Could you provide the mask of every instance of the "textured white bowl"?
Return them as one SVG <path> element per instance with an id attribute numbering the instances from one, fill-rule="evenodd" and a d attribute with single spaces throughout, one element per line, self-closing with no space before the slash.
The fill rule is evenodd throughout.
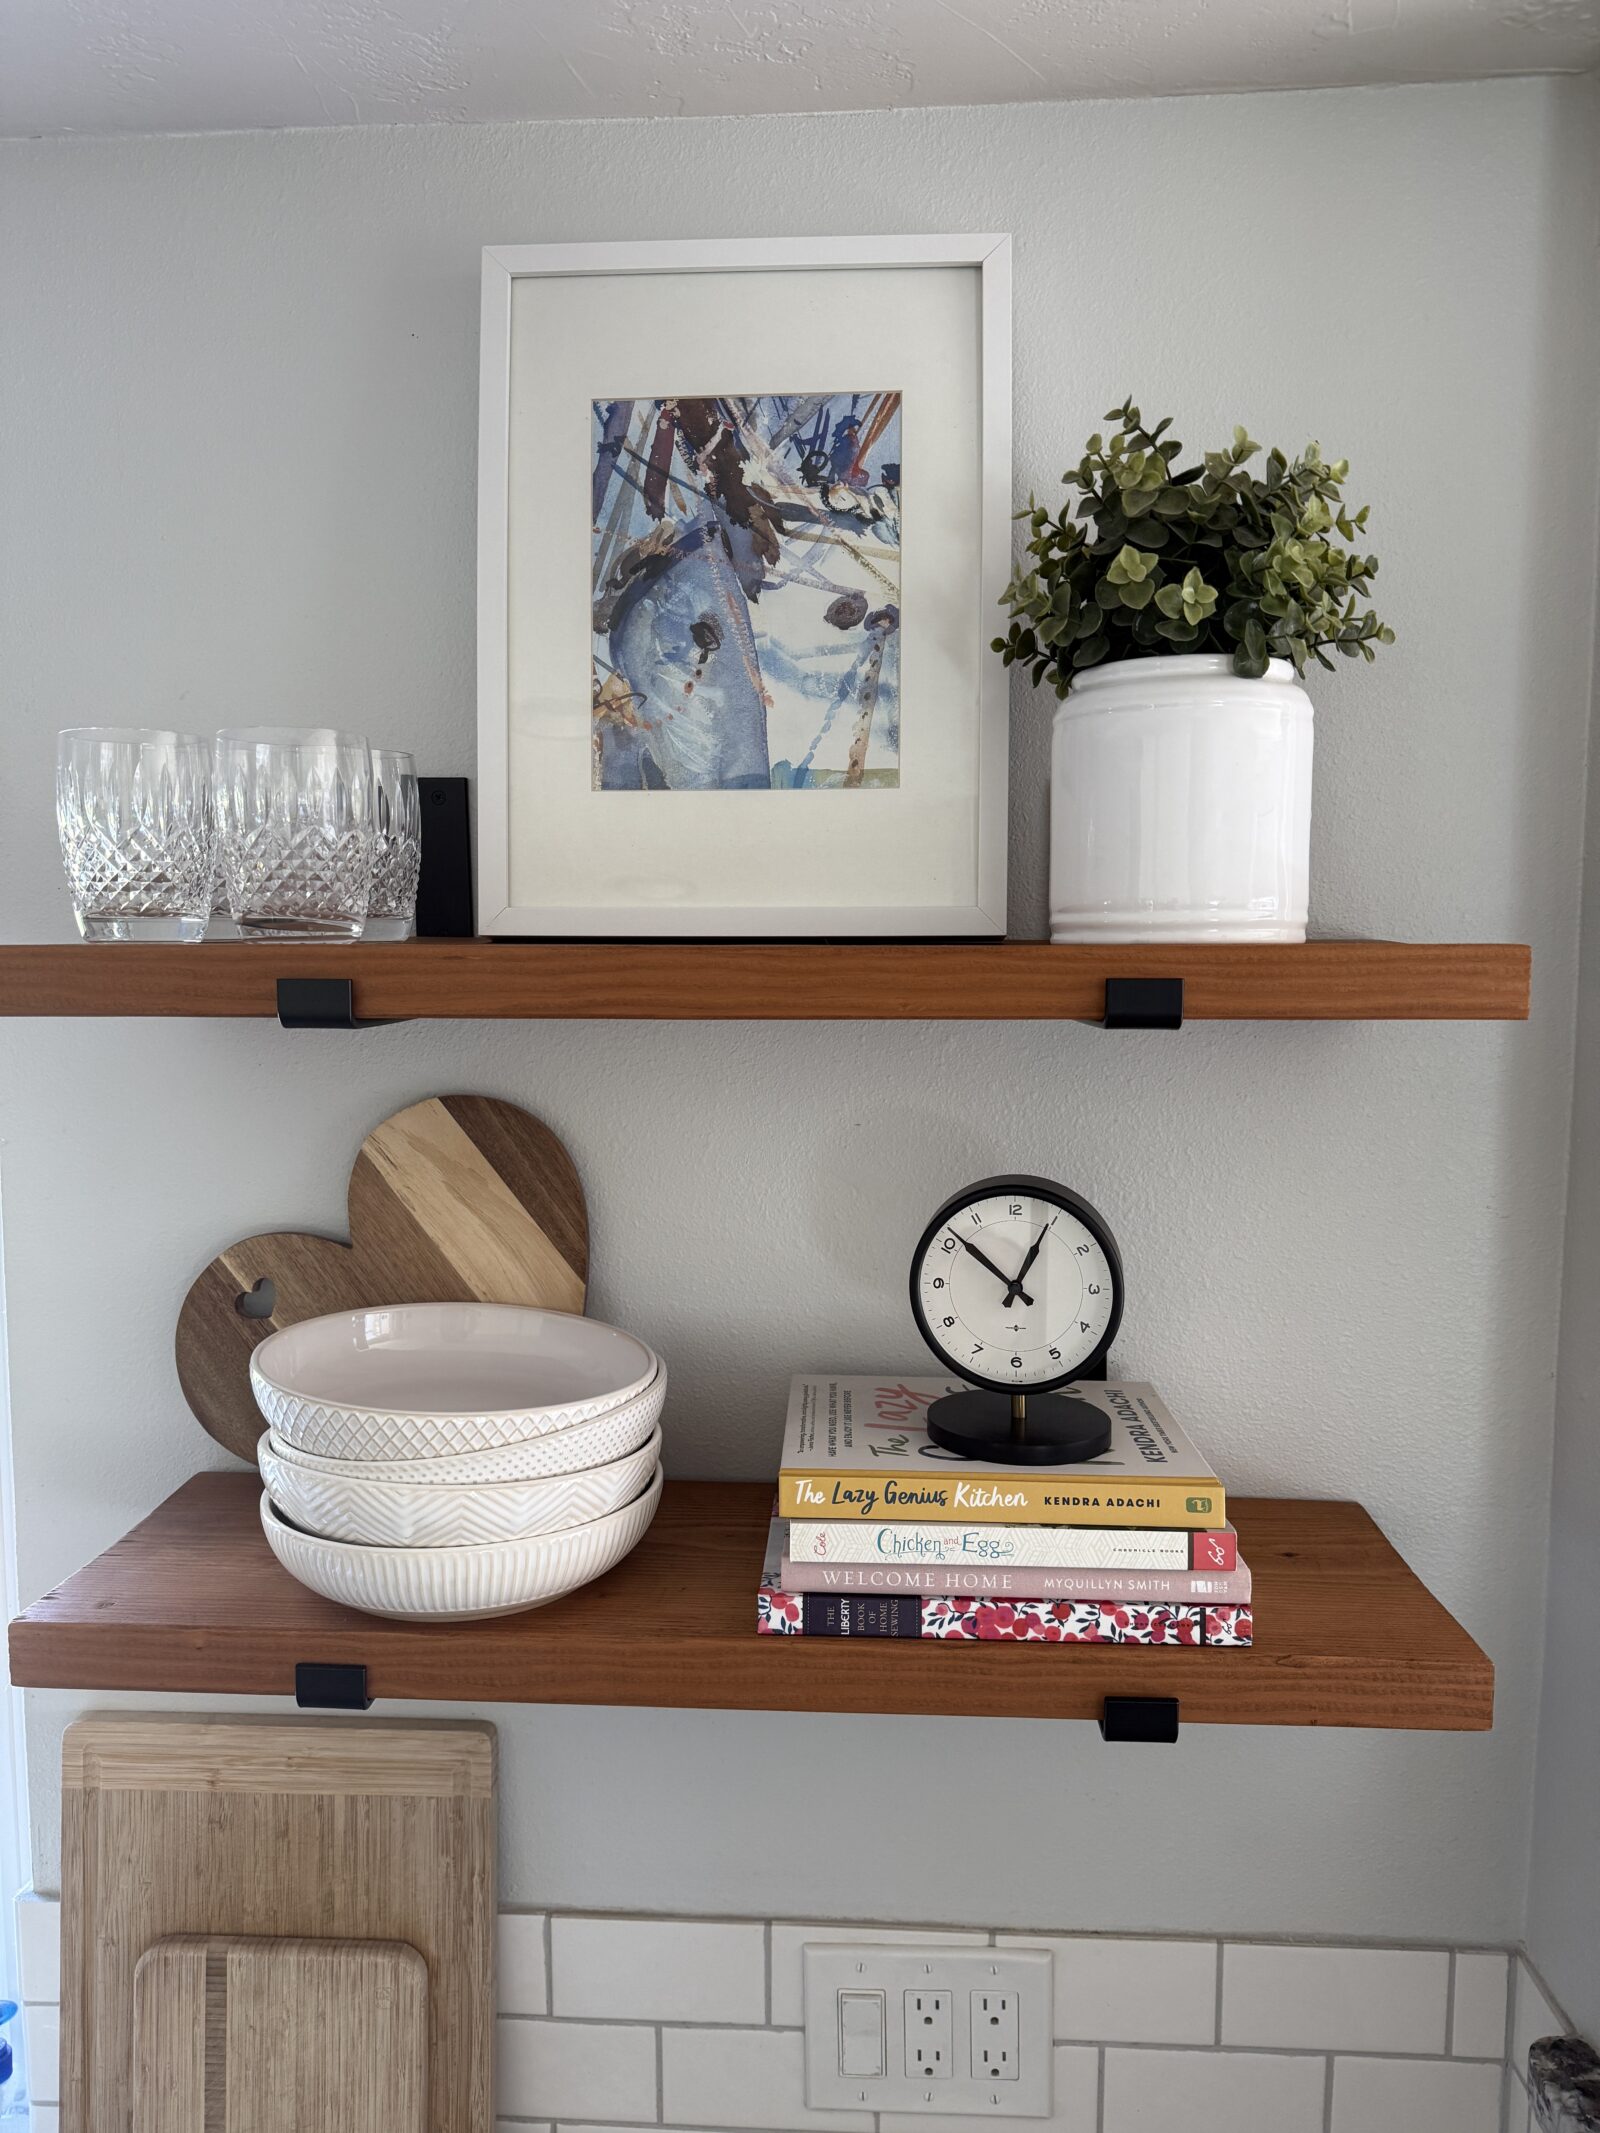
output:
<path id="1" fill-rule="evenodd" d="M 392 1548 L 359 1546 L 306 1534 L 286 1523 L 263 1491 L 259 1512 L 268 1545 L 288 1574 L 328 1599 L 367 1612 L 407 1620 L 460 1620 L 509 1614 L 547 1603 L 603 1575 L 635 1547 L 652 1521 L 660 1500 L 662 1479 L 659 1468 L 646 1489 L 629 1505 L 591 1524 L 519 1541 L 464 1548 Z"/>
<path id="2" fill-rule="evenodd" d="M 494 1303 L 396 1305 L 337 1313 L 281 1329 L 253 1351 L 250 1370 L 256 1401 L 274 1434 L 293 1447 L 328 1457 L 357 1460 L 426 1458 L 514 1443 L 592 1419 L 643 1392 L 659 1366 L 648 1346 L 616 1328 L 573 1314 Z"/>
<path id="3" fill-rule="evenodd" d="M 514 1444 L 437 1458 L 365 1461 L 330 1459 L 295 1449 L 270 1432 L 264 1432 L 260 1444 L 285 1466 L 305 1471 L 312 1479 L 410 1483 L 416 1487 L 447 1488 L 532 1480 L 577 1472 L 623 1458 L 644 1444 L 660 1419 L 668 1378 L 664 1364 L 641 1395 L 593 1419 Z"/>
<path id="4" fill-rule="evenodd" d="M 620 1460 L 572 1474 L 531 1481 L 442 1487 L 314 1475 L 274 1457 L 265 1436 L 257 1452 L 260 1472 L 275 1506 L 298 1526 L 315 1535 L 365 1545 L 408 1548 L 439 1548 L 490 1545 L 589 1524 L 633 1502 L 659 1462 L 661 1437 L 658 1429 L 642 1447 Z"/>

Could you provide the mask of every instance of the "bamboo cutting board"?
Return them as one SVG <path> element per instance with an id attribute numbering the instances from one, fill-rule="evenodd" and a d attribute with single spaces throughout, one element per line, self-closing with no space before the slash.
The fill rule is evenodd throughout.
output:
<path id="1" fill-rule="evenodd" d="M 152 1944 L 173 1936 L 212 1935 L 399 1941 L 419 1952 L 428 1974 L 427 2133 L 489 2133 L 492 2122 L 493 1969 L 496 1891 L 494 1732 L 489 1726 L 142 1716 L 84 1718 L 68 1728 L 63 1744 L 61 2133 L 133 2133 L 135 1967 Z"/>
<path id="2" fill-rule="evenodd" d="M 427 2133 L 428 1967 L 417 1950 L 399 1942 L 190 1936 L 159 1940 L 139 1959 L 134 1976 L 133 2133 Z"/>
<path id="3" fill-rule="evenodd" d="M 256 1235 L 226 1248 L 199 1276 L 185 1298 L 177 1325 L 176 1356 L 180 1384 L 197 1418 L 212 1437 L 252 1465 L 263 1425 L 249 1386 L 249 1357 L 260 1341 L 278 1328 L 331 1312 L 385 1304 L 464 1301 L 517 1303 L 580 1313 L 584 1310 L 588 1257 L 587 1217 L 579 1174 L 561 1142 L 541 1121 L 510 1103 L 477 1096 L 447 1094 L 417 1103 L 387 1119 L 364 1139 L 351 1174 L 347 1203 L 351 1244 L 296 1231 Z"/>

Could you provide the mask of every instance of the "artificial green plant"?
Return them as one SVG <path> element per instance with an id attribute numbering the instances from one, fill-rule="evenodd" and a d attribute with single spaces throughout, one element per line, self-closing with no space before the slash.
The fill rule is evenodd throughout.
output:
<path id="1" fill-rule="evenodd" d="M 1079 671 L 1107 659 L 1183 653 L 1228 653 L 1237 675 L 1260 678 L 1273 658 L 1289 659 L 1301 676 L 1312 658 L 1331 670 L 1330 649 L 1371 662 L 1376 645 L 1395 641 L 1365 601 L 1379 561 L 1348 546 L 1365 530 L 1369 506 L 1349 512 L 1341 499 L 1348 461 L 1326 462 L 1314 442 L 1292 461 L 1274 447 L 1260 475 L 1247 471 L 1260 446 L 1238 427 L 1229 450 L 1205 452 L 1201 463 L 1177 469 L 1183 447 L 1169 436 L 1170 416 L 1148 429 L 1131 400 L 1103 418 L 1117 427 L 1108 439 L 1097 433 L 1062 482 L 1082 495 L 1054 517 L 1030 496 L 1028 563 L 1017 569 L 1001 600 L 1012 617 L 1007 634 L 992 641 L 1006 664 L 1030 663 L 1034 685 L 1047 678 L 1063 699 Z"/>

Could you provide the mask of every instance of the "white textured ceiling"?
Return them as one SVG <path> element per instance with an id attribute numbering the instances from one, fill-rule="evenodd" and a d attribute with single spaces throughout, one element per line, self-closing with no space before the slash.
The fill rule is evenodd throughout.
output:
<path id="1" fill-rule="evenodd" d="M 0 0 L 0 134 L 204 130 L 337 124 L 781 112 L 1433 80 L 1588 68 L 1600 61 L 1600 0 Z"/>

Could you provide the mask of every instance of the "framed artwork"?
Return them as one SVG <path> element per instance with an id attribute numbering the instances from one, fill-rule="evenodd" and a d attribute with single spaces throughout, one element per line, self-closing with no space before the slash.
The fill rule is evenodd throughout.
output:
<path id="1" fill-rule="evenodd" d="M 478 906 L 481 932 L 507 937 L 970 936 L 1005 932 L 1007 681 L 987 647 L 1010 566 L 1010 239 L 978 236 L 501 247 L 483 253 L 479 562 Z"/>

